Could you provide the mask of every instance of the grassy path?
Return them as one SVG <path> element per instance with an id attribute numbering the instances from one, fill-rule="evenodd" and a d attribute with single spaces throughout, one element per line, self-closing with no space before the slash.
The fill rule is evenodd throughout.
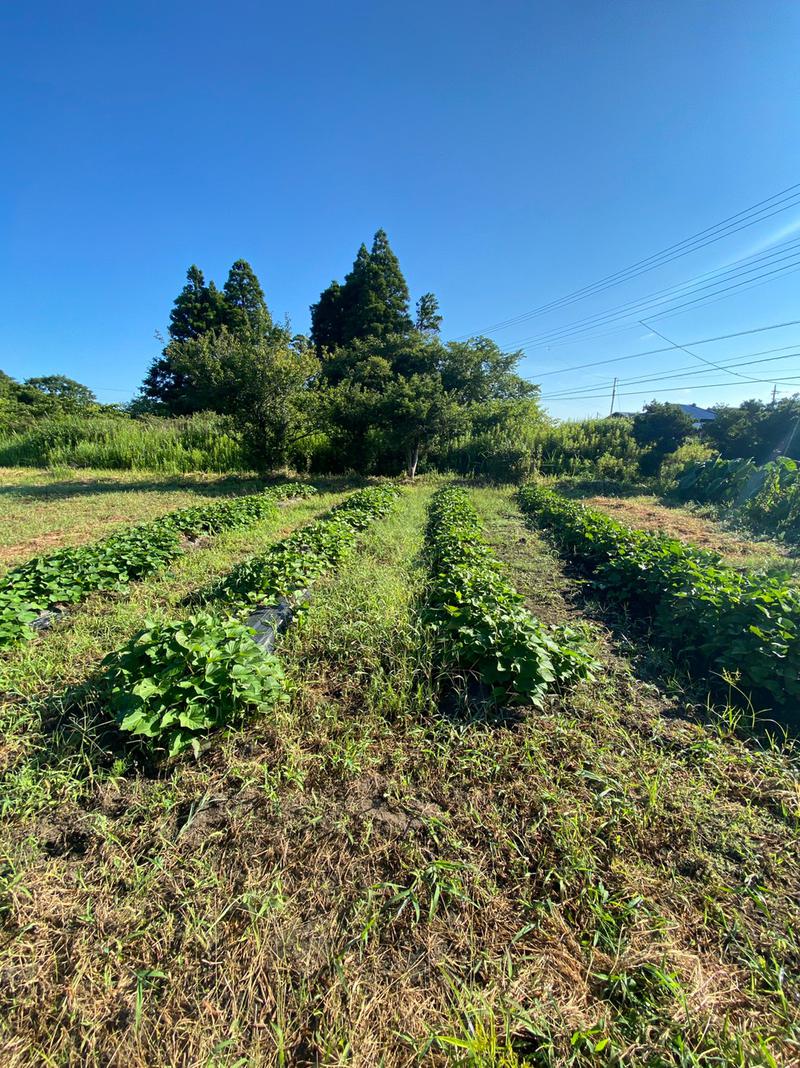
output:
<path id="1" fill-rule="evenodd" d="M 623 624 L 615 636 L 595 620 L 593 626 L 606 671 L 594 684 L 556 701 L 537 727 L 560 738 L 548 770 L 550 809 L 561 825 L 567 816 L 573 861 L 561 895 L 570 901 L 589 965 L 586 973 L 599 1016 L 612 1021 L 620 1048 L 647 1024 L 663 1033 L 659 1054 L 671 1051 L 666 1063 L 789 1064 L 799 1056 L 798 1012 L 800 849 L 800 784 L 792 755 L 738 740 L 726 718 L 703 724 L 676 685 L 668 695 L 663 687 L 666 664 L 640 647 L 632 664 Z M 546 620 L 581 617 L 580 584 L 566 577 L 556 554 L 525 525 L 508 492 L 482 491 L 475 494 L 496 549 L 532 610 Z M 681 1022 L 682 1036 L 669 1034 L 669 1018 Z"/>

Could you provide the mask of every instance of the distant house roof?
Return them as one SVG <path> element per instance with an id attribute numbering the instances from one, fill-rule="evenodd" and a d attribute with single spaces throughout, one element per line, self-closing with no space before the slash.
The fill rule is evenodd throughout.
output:
<path id="1" fill-rule="evenodd" d="M 690 416 L 697 425 L 706 422 L 712 421 L 716 418 L 716 414 L 710 410 L 702 408 L 694 404 L 688 404 L 673 402 L 669 403 L 673 403 L 685 413 Z M 637 415 L 642 413 L 617 411 L 613 413 L 613 417 L 633 418 Z"/>
<path id="2" fill-rule="evenodd" d="M 688 415 L 697 422 L 703 422 L 712 421 L 717 417 L 713 411 L 699 407 L 694 404 L 686 404 L 678 403 L 677 406 Z"/>

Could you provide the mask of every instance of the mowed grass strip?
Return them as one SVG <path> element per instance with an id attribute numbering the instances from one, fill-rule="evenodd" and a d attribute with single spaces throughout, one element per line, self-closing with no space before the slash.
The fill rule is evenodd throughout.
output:
<path id="1" fill-rule="evenodd" d="M 740 731 L 741 717 L 724 703 L 697 721 L 696 693 L 684 694 L 674 675 L 669 696 L 653 682 L 667 666 L 660 651 L 629 646 L 624 627 L 612 634 L 593 617 L 598 653 L 607 667 L 592 684 L 556 701 L 538 725 L 550 738 L 542 748 L 542 770 L 553 786 L 547 793 L 551 841 L 571 842 L 572 870 L 557 894 L 567 903 L 568 939 L 577 938 L 594 960 L 588 977 L 597 1023 L 576 1033 L 577 1063 L 592 1063 L 592 1047 L 611 1034 L 604 1056 L 627 1049 L 631 1063 L 794 1065 L 800 1049 L 800 939 L 800 788 L 797 747 L 792 741 L 745 738 Z M 488 535 L 532 609 L 545 618 L 579 617 L 584 599 L 581 582 L 566 576 L 557 552 L 525 524 L 510 490 L 482 490 L 475 493 Z M 648 1023 L 662 1032 L 658 1041 L 640 1042 Z M 562 864 L 548 877 L 564 878 Z M 624 653 L 636 651 L 636 669 Z M 551 1063 L 570 1063 L 565 1053 Z"/>
<path id="2" fill-rule="evenodd" d="M 205 474 L 168 475 L 151 472 L 75 470 L 46 471 L 26 468 L 0 468 L 0 572 L 33 556 L 67 546 L 81 545 L 97 540 L 122 527 L 151 520 L 175 509 L 214 502 L 224 497 L 258 492 L 265 484 L 255 477 Z"/>

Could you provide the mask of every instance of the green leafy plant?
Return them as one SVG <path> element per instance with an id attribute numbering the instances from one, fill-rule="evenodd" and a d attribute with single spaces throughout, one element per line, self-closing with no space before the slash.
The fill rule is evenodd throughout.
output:
<path id="1" fill-rule="evenodd" d="M 674 492 L 680 499 L 718 505 L 731 510 L 757 531 L 775 533 L 794 539 L 800 534 L 800 464 L 785 455 L 760 466 L 751 459 L 714 459 L 688 465 L 679 478 Z"/>
<path id="2" fill-rule="evenodd" d="M 427 536 L 430 576 L 425 619 L 439 649 L 440 660 L 477 674 L 497 700 L 526 701 L 538 706 L 552 685 L 589 677 L 595 662 L 586 647 L 586 635 L 576 629 L 548 628 L 527 611 L 520 596 L 504 577 L 501 565 L 483 538 L 477 514 L 465 490 L 449 486 L 436 493 L 431 505 Z"/>
<path id="3" fill-rule="evenodd" d="M 79 603 L 92 592 L 122 590 L 129 584 L 163 567 L 182 554 L 181 537 L 209 533 L 250 525 L 275 513 L 277 501 L 295 497 L 307 497 L 315 492 L 312 486 L 289 482 L 260 493 L 176 511 L 151 522 L 117 532 L 92 545 L 63 549 L 47 555 L 38 556 L 8 571 L 0 580 L 0 647 L 34 636 L 30 624 L 41 612 L 57 605 Z"/>
<path id="4" fill-rule="evenodd" d="M 197 746 L 199 738 L 214 728 L 240 724 L 250 715 L 268 710 L 287 697 L 283 670 L 277 658 L 264 652 L 252 641 L 253 630 L 230 618 L 221 618 L 201 612 L 185 620 L 149 624 L 124 647 L 104 660 L 101 690 L 121 729 L 166 749 L 171 756 L 191 745 Z"/>
<path id="5" fill-rule="evenodd" d="M 540 485 L 525 486 L 518 495 L 522 509 L 548 529 L 555 544 L 594 576 L 596 587 L 653 619 L 656 630 L 682 661 L 722 677 L 736 677 L 744 695 L 765 695 L 777 708 L 795 704 L 800 694 L 800 592 L 778 577 L 741 573 L 725 565 L 717 555 L 661 535 L 629 528 L 605 514 L 569 500 Z"/>
<path id="6" fill-rule="evenodd" d="M 358 491 L 332 510 L 330 517 L 312 522 L 271 547 L 266 553 L 247 561 L 233 571 L 216 590 L 229 600 L 263 603 L 281 597 L 293 598 L 306 589 L 316 578 L 337 566 L 356 544 L 359 534 L 379 518 L 388 514 L 400 492 L 395 486 L 387 485 L 366 488 Z"/>

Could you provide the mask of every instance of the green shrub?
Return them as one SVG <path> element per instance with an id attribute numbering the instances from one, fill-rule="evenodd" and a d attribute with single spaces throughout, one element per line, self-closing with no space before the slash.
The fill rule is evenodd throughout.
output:
<path id="1" fill-rule="evenodd" d="M 236 620 L 200 613 L 180 622 L 149 623 L 125 647 L 104 659 L 101 691 L 121 730 L 145 739 L 173 755 L 191 745 L 197 748 L 199 738 L 218 727 L 239 725 L 250 715 L 268 710 L 287 697 L 284 674 L 278 658 L 261 650 L 253 641 L 253 631 Z"/>
<path id="2" fill-rule="evenodd" d="M 636 480 L 640 475 L 639 462 L 644 452 L 633 437 L 633 421 L 628 418 L 613 418 L 563 422 L 539 428 L 533 443 L 533 470 L 546 475 L 596 477 L 616 479 Z"/>
<path id="3" fill-rule="evenodd" d="M 522 509 L 548 528 L 555 543 L 594 576 L 597 588 L 653 618 L 656 631 L 673 647 L 679 659 L 720 675 L 730 674 L 740 679 L 740 689 L 757 697 L 767 695 L 776 707 L 791 707 L 800 697 L 800 592 L 777 577 L 742 574 L 727 566 L 715 555 L 661 535 L 628 528 L 604 513 L 565 499 L 541 486 L 527 486 L 518 493 Z"/>
<path id="4" fill-rule="evenodd" d="M 700 440 L 692 439 L 680 445 L 674 452 L 665 456 L 659 469 L 659 481 L 662 489 L 669 489 L 690 466 L 713 459 L 715 453 L 712 448 Z"/>
<path id="5" fill-rule="evenodd" d="M 424 618 L 438 647 L 441 660 L 478 675 L 491 689 L 494 700 L 526 701 L 538 706 L 554 683 L 565 683 L 589 676 L 594 663 L 585 646 L 585 635 L 572 628 L 547 628 L 527 611 L 521 598 L 505 578 L 499 561 L 483 538 L 477 514 L 463 488 L 446 487 L 436 493 L 431 503 L 427 539 L 431 575 Z"/>
<path id="6" fill-rule="evenodd" d="M 796 460 L 783 456 L 760 466 L 752 459 L 715 459 L 695 463 L 687 467 L 678 480 L 674 493 L 681 499 L 718 505 L 732 509 L 733 513 L 756 530 L 794 537 L 800 535 L 800 466 Z"/>

